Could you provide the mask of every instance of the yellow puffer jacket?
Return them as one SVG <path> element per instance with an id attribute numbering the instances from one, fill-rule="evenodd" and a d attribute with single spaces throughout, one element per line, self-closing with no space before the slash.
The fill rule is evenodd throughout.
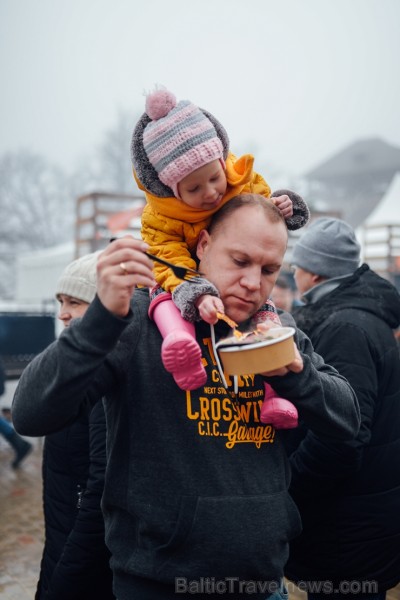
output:
<path id="1" fill-rule="evenodd" d="M 254 156 L 247 154 L 238 159 L 230 152 L 226 161 L 226 172 L 228 187 L 222 201 L 217 208 L 208 211 L 192 208 L 179 199 L 173 197 L 161 198 L 155 196 L 146 191 L 134 172 L 135 178 L 139 188 L 145 192 L 147 202 L 142 215 L 142 238 L 149 244 L 151 253 L 166 259 L 176 264 L 196 269 L 196 264 L 192 256 L 195 250 L 200 231 L 207 228 L 213 214 L 233 197 L 241 193 L 257 193 L 269 198 L 272 192 L 262 176 L 253 171 Z M 154 275 L 157 282 L 163 289 L 171 293 L 182 281 L 176 278 L 168 267 L 154 263 Z"/>

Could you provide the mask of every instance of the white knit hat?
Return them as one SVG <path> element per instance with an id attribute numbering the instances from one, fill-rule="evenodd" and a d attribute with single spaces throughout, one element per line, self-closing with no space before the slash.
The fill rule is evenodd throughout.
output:
<path id="1" fill-rule="evenodd" d="M 88 303 L 92 302 L 96 293 L 96 285 L 97 279 L 96 272 L 97 260 L 101 250 L 97 252 L 85 255 L 75 260 L 67 266 L 57 283 L 56 288 L 56 298 L 61 294 L 70 296 Z"/>

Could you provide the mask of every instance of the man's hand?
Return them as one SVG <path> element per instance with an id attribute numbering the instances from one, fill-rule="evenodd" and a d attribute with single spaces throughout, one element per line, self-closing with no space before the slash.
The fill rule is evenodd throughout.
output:
<path id="1" fill-rule="evenodd" d="M 196 300 L 195 305 L 199 312 L 201 318 L 206 322 L 210 324 L 216 324 L 218 320 L 216 313 L 219 312 L 224 312 L 224 307 L 221 299 L 216 296 L 206 294 L 201 296 Z"/>
<path id="2" fill-rule="evenodd" d="M 112 313 L 123 318 L 128 314 L 132 295 L 136 286 L 154 287 L 155 283 L 153 273 L 153 263 L 144 253 L 148 248 L 147 244 L 130 236 L 125 236 L 110 243 L 104 251 L 99 256 L 97 267 L 97 294 L 104 307 Z"/>
<path id="3" fill-rule="evenodd" d="M 260 373 L 265 376 L 283 376 L 290 372 L 300 373 L 304 367 L 303 361 L 296 345 L 294 344 L 295 355 L 295 359 L 288 365 L 284 367 L 272 371 Z M 279 325 L 272 321 L 268 320 L 257 325 L 257 329 L 260 331 L 268 331 L 269 329 L 279 327 Z"/>
<path id="4" fill-rule="evenodd" d="M 275 204 L 282 214 L 282 216 L 286 219 L 293 215 L 293 205 L 292 201 L 288 195 L 284 194 L 279 196 L 271 197 L 271 201 Z"/>
<path id="5" fill-rule="evenodd" d="M 272 371 L 261 373 L 261 375 L 266 376 L 283 376 L 290 372 L 300 373 L 304 369 L 303 361 L 296 345 L 295 346 L 295 359 L 288 365 L 279 369 Z"/>

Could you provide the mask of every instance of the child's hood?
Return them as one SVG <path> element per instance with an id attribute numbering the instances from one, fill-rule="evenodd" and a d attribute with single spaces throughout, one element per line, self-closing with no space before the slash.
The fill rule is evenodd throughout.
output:
<path id="1" fill-rule="evenodd" d="M 253 171 L 254 157 L 250 154 L 243 155 L 238 160 L 234 154 L 229 153 L 226 162 L 226 172 L 228 187 L 221 203 L 215 208 L 211 210 L 199 210 L 187 205 L 181 200 L 173 196 L 167 197 L 159 197 L 154 195 L 145 188 L 134 169 L 133 174 L 139 189 L 145 192 L 147 202 L 155 212 L 159 213 L 167 217 L 193 223 L 207 219 L 218 210 L 229 200 L 236 195 L 240 193 L 245 185 L 251 182 L 253 175 Z"/>

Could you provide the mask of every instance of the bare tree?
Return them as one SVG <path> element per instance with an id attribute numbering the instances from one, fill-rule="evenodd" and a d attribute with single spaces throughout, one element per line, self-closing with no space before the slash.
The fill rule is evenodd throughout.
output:
<path id="1" fill-rule="evenodd" d="M 76 190 L 79 185 L 78 195 L 95 191 L 104 191 L 120 193 L 137 193 L 137 187 L 133 176 L 130 155 L 130 146 L 132 131 L 140 115 L 120 110 L 117 115 L 116 121 L 112 128 L 106 131 L 102 140 L 98 147 L 90 158 L 81 162 L 81 167 L 75 172 L 73 185 Z"/>
<path id="2" fill-rule="evenodd" d="M 69 175 L 42 157 L 29 151 L 21 151 L 0 156 L 0 298 L 7 299 L 13 297 L 14 287 L 15 256 L 19 252 L 39 249 L 56 245 L 73 238 L 73 228 L 75 216 L 76 198 L 81 195 L 95 191 L 106 191 L 120 193 L 134 193 L 138 191 L 133 177 L 130 155 L 130 144 L 132 132 L 140 114 L 132 114 L 127 111 L 119 111 L 115 124 L 111 129 L 106 132 L 101 143 L 91 156 L 80 160 L 78 169 Z"/>
<path id="3" fill-rule="evenodd" d="M 69 193 L 69 183 L 63 172 L 39 156 L 27 151 L 4 154 L 0 159 L 0 209 L 2 217 L 0 221 L 0 258 L 2 277 L 0 283 L 0 298 L 9 298 L 13 296 L 15 256 L 17 252 L 48 247 L 71 238 L 74 209 L 74 199 Z"/>

